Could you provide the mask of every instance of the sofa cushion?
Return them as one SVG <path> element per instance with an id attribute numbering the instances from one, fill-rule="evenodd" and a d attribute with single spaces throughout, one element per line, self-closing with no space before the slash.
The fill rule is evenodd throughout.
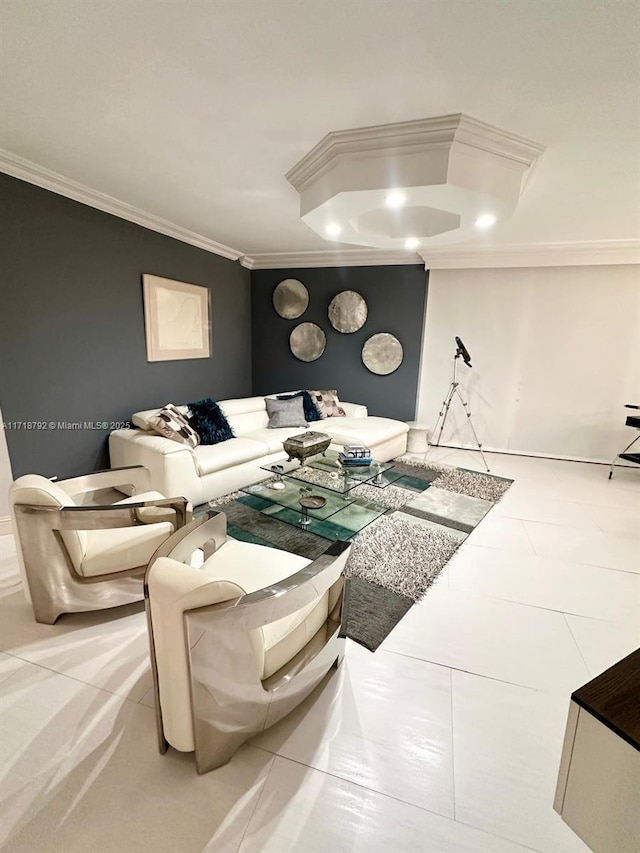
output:
<path id="1" fill-rule="evenodd" d="M 299 427 L 294 428 L 286 428 L 272 429 L 266 428 L 253 431 L 244 437 L 255 441 L 259 441 L 263 443 L 267 446 L 269 453 L 284 452 L 283 443 L 286 439 L 294 435 L 298 435 L 302 432 Z"/>
<path id="2" fill-rule="evenodd" d="M 218 401 L 220 406 L 225 414 L 227 418 L 254 412 L 265 411 L 265 402 L 264 397 L 248 397 L 244 398 L 238 398 Z"/>
<path id="3" fill-rule="evenodd" d="M 165 738 L 178 750 L 189 751 L 194 749 L 190 699 L 188 655 L 184 640 L 183 614 L 185 610 L 225 601 L 264 588 L 299 571 L 309 563 L 307 559 L 279 550 L 229 539 L 198 569 L 165 557 L 155 563 L 148 579 L 150 592 L 152 621 L 158 668 L 158 677 Z M 252 644 L 256 657 L 256 674 L 261 678 L 266 678 L 290 660 L 306 643 L 326 620 L 328 613 L 328 592 L 291 616 L 252 632 Z"/>
<path id="4" fill-rule="evenodd" d="M 322 431 L 331 436 L 333 444 L 364 444 L 371 447 L 408 432 L 408 426 L 403 422 L 385 418 L 369 416 L 365 418 L 351 418 L 329 419 L 324 420 L 322 424 Z"/>
<path id="5" fill-rule="evenodd" d="M 265 401 L 269 418 L 268 429 L 275 429 L 293 427 L 303 428 L 307 426 L 302 397 L 298 396 L 284 400 L 275 400 L 267 398 Z"/>
<path id="6" fill-rule="evenodd" d="M 218 404 L 212 398 L 207 398 L 189 404 L 189 424 L 199 436 L 201 445 L 213 445 L 233 439 L 234 435 L 225 415 Z"/>
<path id="7" fill-rule="evenodd" d="M 267 449 L 262 442 L 243 437 L 244 438 L 235 438 L 213 445 L 199 445 L 193 452 L 195 456 L 199 475 L 202 476 L 253 460 L 266 455 Z"/>
<path id="8" fill-rule="evenodd" d="M 254 430 L 261 429 L 267 426 L 268 422 L 264 397 L 253 397 L 218 401 L 220 406 L 234 432 L 237 437 L 245 437 Z"/>
<path id="9" fill-rule="evenodd" d="M 146 566 L 154 552 L 173 533 L 173 526 L 168 521 L 156 524 L 140 525 L 128 528 L 119 528 L 87 531 L 87 544 L 85 554 L 77 572 L 86 578 Z M 129 497 L 117 502 L 117 505 L 161 499 L 165 496 L 157 492 L 146 492 Z"/>

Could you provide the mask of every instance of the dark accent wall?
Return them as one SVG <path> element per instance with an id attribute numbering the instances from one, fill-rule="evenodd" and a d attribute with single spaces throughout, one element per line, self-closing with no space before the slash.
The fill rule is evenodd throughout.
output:
<path id="1" fill-rule="evenodd" d="M 21 422 L 68 423 L 128 421 L 133 412 L 170 402 L 187 402 L 207 396 L 221 399 L 251 394 L 250 274 L 239 264 L 5 175 L 0 175 L 0 402 L 5 423 Z M 210 288 L 214 347 L 210 359 L 148 363 L 146 357 L 141 274 L 150 273 Z M 66 477 L 106 467 L 108 429 L 7 429 L 6 434 L 14 477 L 29 472 Z"/>
<path id="2" fill-rule="evenodd" d="M 337 389 L 340 399 L 367 405 L 370 414 L 408 420 L 415 416 L 425 305 L 427 294 L 427 273 L 422 265 L 400 265 L 394 266 L 348 267 L 252 271 L 252 293 L 253 391 L 258 394 L 301 388 Z M 387 376 L 374 375 L 363 365 L 361 357 L 362 346 L 369 337 L 380 332 L 390 332 L 400 340 L 404 349 L 404 361 L 398 370 Z M 344 290 L 355 290 L 363 296 L 368 306 L 368 319 L 362 329 L 352 334 L 342 334 L 333 329 L 328 319 L 328 307 L 332 297 Z M 272 295 L 277 283 L 286 278 L 295 278 L 304 283 L 310 293 L 310 303 L 304 314 L 296 320 L 285 320 L 277 315 L 272 305 Z M 293 357 L 289 347 L 289 336 L 295 325 L 308 321 L 315 322 L 326 332 L 327 344 L 324 354 L 315 362 L 305 363 Z"/>

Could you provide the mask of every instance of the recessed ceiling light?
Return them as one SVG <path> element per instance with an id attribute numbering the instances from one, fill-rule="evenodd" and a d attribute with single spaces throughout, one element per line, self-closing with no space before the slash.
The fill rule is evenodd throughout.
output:
<path id="1" fill-rule="evenodd" d="M 497 219 L 496 215 L 490 214 L 483 214 L 476 219 L 474 224 L 476 228 L 483 229 L 487 229 L 492 227 L 496 223 Z"/>
<path id="2" fill-rule="evenodd" d="M 406 249 L 414 250 L 419 247 L 420 242 L 418 238 L 410 237 L 405 240 L 404 245 Z"/>
<path id="3" fill-rule="evenodd" d="M 397 208 L 401 207 L 405 204 L 406 200 L 406 196 L 401 192 L 397 190 L 391 190 L 387 195 L 385 199 L 385 203 L 387 207 L 393 208 Z"/>
<path id="4" fill-rule="evenodd" d="M 326 225 L 325 231 L 326 235 L 330 237 L 337 237 L 341 233 L 342 229 L 338 223 L 333 222 Z"/>

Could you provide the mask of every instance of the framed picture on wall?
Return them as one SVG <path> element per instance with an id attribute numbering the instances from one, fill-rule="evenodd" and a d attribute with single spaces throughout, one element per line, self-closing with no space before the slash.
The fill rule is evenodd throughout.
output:
<path id="1" fill-rule="evenodd" d="M 147 361 L 158 361 L 209 358 L 212 350 L 211 338 L 210 291 L 205 287 L 172 280 L 149 274 L 143 274 L 143 292 Z"/>

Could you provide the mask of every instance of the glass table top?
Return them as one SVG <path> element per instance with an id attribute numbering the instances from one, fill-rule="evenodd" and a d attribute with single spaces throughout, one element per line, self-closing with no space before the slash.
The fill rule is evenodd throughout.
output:
<path id="1" fill-rule="evenodd" d="M 388 508 L 370 501 L 343 496 L 325 489 L 314 487 L 312 493 L 326 498 L 326 505 L 319 509 L 308 509 L 305 524 L 299 498 L 311 492 L 301 492 L 299 485 L 293 480 L 285 483 L 285 490 L 275 491 L 262 484 L 260 489 L 250 486 L 243 490 L 247 496 L 240 499 L 246 505 L 258 510 L 263 514 L 330 540 L 347 540 L 387 512 Z"/>
<path id="2" fill-rule="evenodd" d="M 306 497 L 312 494 L 323 497 L 326 502 L 322 508 L 308 508 L 309 517 L 320 519 L 325 519 L 344 509 L 351 503 L 355 501 L 355 497 L 347 493 L 342 494 L 317 486 L 311 487 L 302 485 L 298 481 L 290 479 L 283 481 L 284 489 L 277 490 L 270 488 L 267 481 L 246 487 L 242 491 L 274 504 L 287 508 L 295 510 L 300 514 L 301 506 L 299 502 L 301 498 Z"/>
<path id="3" fill-rule="evenodd" d="M 358 485 L 365 483 L 381 488 L 388 486 L 400 478 L 401 474 L 393 472 L 394 462 L 381 463 L 375 462 L 368 466 L 345 468 L 340 464 L 337 451 L 328 450 L 325 454 L 312 457 L 302 466 L 298 460 L 289 461 L 283 460 L 260 467 L 278 477 L 295 480 L 343 495 L 348 493 Z"/>

